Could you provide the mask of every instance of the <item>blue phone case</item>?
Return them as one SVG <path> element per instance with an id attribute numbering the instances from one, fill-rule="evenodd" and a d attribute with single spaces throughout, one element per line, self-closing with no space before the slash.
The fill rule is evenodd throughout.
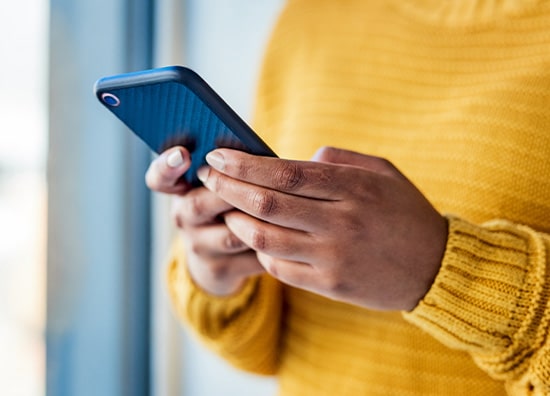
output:
<path id="1" fill-rule="evenodd" d="M 170 147 L 177 145 L 185 146 L 192 154 L 192 166 L 183 177 L 194 186 L 200 185 L 195 172 L 205 164 L 205 155 L 215 148 L 232 148 L 258 155 L 275 157 L 276 155 L 197 73 L 180 65 L 160 68 L 106 77 L 97 81 L 94 88 L 95 93 L 100 102 L 121 120 L 155 152 L 160 153 Z"/>

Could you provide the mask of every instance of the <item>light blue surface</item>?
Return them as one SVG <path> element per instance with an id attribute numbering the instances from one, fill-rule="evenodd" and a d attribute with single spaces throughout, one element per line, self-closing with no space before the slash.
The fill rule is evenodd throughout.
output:
<path id="1" fill-rule="evenodd" d="M 51 0 L 50 39 L 50 115 L 48 169 L 48 193 L 47 346 L 47 396 L 116 396 L 128 394 L 139 395 L 144 387 L 142 377 L 130 378 L 132 371 L 148 369 L 148 356 L 137 351 L 133 339 L 148 337 L 148 314 L 142 321 L 134 321 L 141 314 L 133 308 L 136 296 L 134 284 L 139 266 L 129 248 L 133 237 L 128 228 L 144 223 L 130 217 L 131 207 L 140 207 L 140 196 L 133 191 L 132 176 L 137 170 L 127 169 L 137 152 L 123 127 L 97 101 L 91 90 L 95 80 L 102 76 L 124 71 L 127 66 L 128 51 L 126 37 L 127 2 L 122 0 L 75 1 L 71 0 Z M 134 265 L 134 272 L 129 273 L 128 265 Z"/>

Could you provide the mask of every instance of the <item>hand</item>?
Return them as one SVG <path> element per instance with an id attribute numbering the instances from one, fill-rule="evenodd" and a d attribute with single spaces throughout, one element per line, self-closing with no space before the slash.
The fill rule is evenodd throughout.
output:
<path id="1" fill-rule="evenodd" d="M 236 236 L 257 253 L 259 261 L 270 274 L 285 283 L 338 300 L 373 309 L 384 310 L 411 310 L 428 291 L 438 271 L 446 244 L 447 232 L 446 221 L 417 189 L 391 164 L 383 159 L 332 148 L 319 150 L 313 161 L 296 161 L 254 156 L 228 149 L 215 150 L 206 157 L 212 168 L 202 168 L 199 176 L 207 188 L 216 193 L 221 200 L 239 209 L 225 214 L 226 224 Z"/>
<path id="2" fill-rule="evenodd" d="M 182 147 L 174 147 L 165 152 L 152 162 L 146 174 L 146 183 L 152 190 L 173 195 L 172 210 L 172 215 L 183 240 L 186 249 L 188 270 L 195 283 L 208 292 L 215 295 L 228 295 L 236 292 L 249 276 L 263 272 L 255 254 L 231 232 L 223 222 L 223 217 L 234 208 L 204 187 L 192 189 L 181 177 L 190 166 L 190 156 L 188 151 Z"/>

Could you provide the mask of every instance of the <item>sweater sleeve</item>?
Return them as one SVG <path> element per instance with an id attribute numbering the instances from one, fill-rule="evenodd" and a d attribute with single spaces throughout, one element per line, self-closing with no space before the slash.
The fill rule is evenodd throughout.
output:
<path id="1" fill-rule="evenodd" d="M 550 314 L 549 300 L 550 288 L 548 264 L 549 236 L 527 227 L 500 220 L 478 226 L 456 218 L 450 218 L 448 244 L 439 274 L 429 292 L 413 311 L 405 314 L 406 319 L 423 329 L 449 347 L 469 352 L 479 366 L 495 378 L 505 381 L 508 393 L 515 396 L 550 394 L 550 344 L 547 337 Z"/>
<path id="2" fill-rule="evenodd" d="M 275 280 L 267 275 L 252 277 L 235 295 L 220 297 L 208 294 L 193 282 L 187 270 L 183 248 L 180 243 L 174 242 L 168 269 L 168 289 L 177 316 L 188 325 L 205 345 L 237 368 L 254 373 L 268 375 L 276 373 L 278 362 L 278 345 L 282 299 L 281 285 Z"/>

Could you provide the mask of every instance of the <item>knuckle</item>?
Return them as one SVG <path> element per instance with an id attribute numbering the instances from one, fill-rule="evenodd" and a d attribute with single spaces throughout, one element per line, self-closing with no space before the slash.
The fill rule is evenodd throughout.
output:
<path id="1" fill-rule="evenodd" d="M 181 206 L 181 200 L 174 200 L 171 207 L 170 212 L 170 216 L 173 220 L 175 225 L 178 229 L 184 229 L 185 223 L 185 221 L 182 215 Z"/>
<path id="2" fill-rule="evenodd" d="M 262 251 L 266 249 L 268 245 L 268 240 L 265 231 L 256 228 L 251 231 L 250 239 L 250 243 L 252 248 L 257 251 Z"/>
<path id="3" fill-rule="evenodd" d="M 244 247 L 245 246 L 243 242 L 234 235 L 233 233 L 229 232 L 227 236 L 224 238 L 223 242 L 223 246 L 225 249 L 230 251 L 240 249 Z"/>
<path id="4" fill-rule="evenodd" d="M 318 160 L 331 162 L 332 160 L 336 159 L 339 152 L 335 147 L 329 146 L 324 146 L 320 148 L 319 148 L 315 156 Z"/>
<path id="5" fill-rule="evenodd" d="M 382 175 L 394 177 L 397 176 L 402 176 L 402 175 L 396 166 L 389 159 L 381 157 L 370 157 L 371 166 L 375 172 L 382 174 Z"/>
<path id="6" fill-rule="evenodd" d="M 339 222 L 335 226 L 334 230 L 338 230 L 340 235 L 344 234 L 349 238 L 354 235 L 361 234 L 362 232 L 366 232 L 365 225 L 365 221 L 361 215 L 361 203 L 360 203 L 354 201 L 342 202 L 338 215 Z M 361 192 L 358 196 L 362 196 L 366 195 L 370 205 L 375 205 L 376 203 L 374 198 L 372 189 L 370 189 L 365 192 Z M 334 249 L 337 255 L 333 258 L 341 257 L 340 254 L 345 254 L 337 246 L 333 246 Z"/>
<path id="7" fill-rule="evenodd" d="M 230 274 L 230 269 L 226 262 L 214 261 L 208 264 L 207 267 L 210 277 L 215 281 L 222 281 L 228 278 Z"/>
<path id="8" fill-rule="evenodd" d="M 303 170 L 297 162 L 284 161 L 281 165 L 275 172 L 275 178 L 276 188 L 280 190 L 286 191 L 290 191 L 294 190 L 298 188 L 304 183 L 305 179 L 305 175 Z"/>
<path id="9" fill-rule="evenodd" d="M 195 195 L 190 195 L 185 200 L 185 209 L 184 213 L 185 213 L 187 218 L 192 219 L 200 218 L 204 212 L 204 208 L 203 201 Z"/>
<path id="10" fill-rule="evenodd" d="M 356 208 L 357 203 L 362 200 L 371 203 L 371 204 L 376 203 L 382 199 L 383 186 L 380 182 L 380 177 L 374 176 L 368 171 L 361 169 L 356 169 L 352 179 L 359 181 L 349 186 L 349 188 L 355 199 L 349 201 L 345 208 L 349 211 L 353 212 Z"/>
<path id="11" fill-rule="evenodd" d="M 266 268 L 266 272 L 275 278 L 278 278 L 279 274 L 277 266 L 273 261 L 269 261 L 266 265 L 265 270 Z"/>
<path id="12" fill-rule="evenodd" d="M 271 275 L 272 277 L 277 278 L 279 275 L 278 267 L 277 262 L 273 257 L 265 255 L 262 255 L 261 259 L 262 265 L 267 273 Z"/>
<path id="13" fill-rule="evenodd" d="M 185 226 L 185 224 L 182 218 L 179 213 L 175 213 L 173 216 L 173 220 L 176 227 L 177 228 L 181 230 L 183 230 Z"/>
<path id="14" fill-rule="evenodd" d="M 211 171 L 209 175 L 209 176 L 208 180 L 212 187 L 213 191 L 217 192 L 218 193 L 222 193 L 225 189 L 225 178 L 216 173 Z"/>
<path id="15" fill-rule="evenodd" d="M 346 282 L 342 278 L 338 272 L 332 271 L 327 271 L 324 277 L 325 283 L 325 287 L 328 292 L 333 295 L 339 295 L 348 292 L 349 288 Z"/>
<path id="16" fill-rule="evenodd" d="M 205 251 L 203 246 L 191 237 L 189 237 L 187 242 L 188 242 L 186 246 L 187 249 L 192 255 L 197 256 L 203 256 Z"/>
<path id="17" fill-rule="evenodd" d="M 267 217 L 275 213 L 277 206 L 276 199 L 273 192 L 267 191 L 263 191 L 259 192 L 252 192 L 250 200 L 251 201 L 253 210 L 261 217 Z"/>
<path id="18" fill-rule="evenodd" d="M 395 170 L 396 168 L 394 164 L 389 160 L 385 158 L 380 157 L 376 157 L 374 160 L 377 162 L 380 169 L 391 170 Z"/>

